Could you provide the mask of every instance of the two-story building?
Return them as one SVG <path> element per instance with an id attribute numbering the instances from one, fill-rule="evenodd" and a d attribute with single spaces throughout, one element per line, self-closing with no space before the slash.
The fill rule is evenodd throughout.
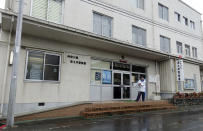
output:
<path id="1" fill-rule="evenodd" d="M 24 113 L 56 107 L 64 105 L 75 104 L 83 102 L 98 101 L 127 100 L 135 100 L 139 89 L 137 88 L 136 84 L 140 77 L 145 76 L 147 83 L 147 100 L 157 100 L 171 98 L 175 92 L 202 92 L 203 70 L 203 43 L 201 14 L 180 0 L 139 0 L 24 0 L 24 13 L 22 37 L 22 45 L 20 51 L 20 63 L 18 71 L 18 77 L 16 101 L 16 114 Z M 0 114 L 6 117 L 9 92 L 15 34 L 16 22 L 19 0 L 6 0 L 6 6 L 5 10 L 1 10 L 0 55 Z"/>

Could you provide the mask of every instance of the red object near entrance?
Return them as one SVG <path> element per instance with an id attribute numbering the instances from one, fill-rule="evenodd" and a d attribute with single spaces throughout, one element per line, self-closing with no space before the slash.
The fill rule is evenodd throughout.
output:
<path id="1" fill-rule="evenodd" d="M 182 55 L 179 55 L 179 59 L 182 59 Z"/>
<path id="2" fill-rule="evenodd" d="M 0 125 L 0 130 L 1 130 L 6 127 L 6 125 L 2 125 L 1 127 Z"/>

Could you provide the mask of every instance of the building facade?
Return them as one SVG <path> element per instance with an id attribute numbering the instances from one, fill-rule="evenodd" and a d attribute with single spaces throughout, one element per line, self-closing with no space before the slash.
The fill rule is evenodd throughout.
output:
<path id="1" fill-rule="evenodd" d="M 166 0 L 116 0 L 112 1 L 106 0 L 26 0 L 24 3 L 24 13 L 22 41 L 22 45 L 21 49 L 16 100 L 16 115 L 27 113 L 61 106 L 94 101 L 135 100 L 139 89 L 137 88 L 136 84 L 140 77 L 144 76 L 147 82 L 146 96 L 148 100 L 158 100 L 171 98 L 175 92 L 201 92 L 203 81 L 203 42 L 201 14 L 180 0 L 173 0 L 173 3 Z M 15 36 L 16 19 L 19 1 L 17 0 L 6 0 L 6 10 L 1 10 L 0 67 L 0 93 L 1 115 L 6 116 L 12 65 L 12 54 Z"/>

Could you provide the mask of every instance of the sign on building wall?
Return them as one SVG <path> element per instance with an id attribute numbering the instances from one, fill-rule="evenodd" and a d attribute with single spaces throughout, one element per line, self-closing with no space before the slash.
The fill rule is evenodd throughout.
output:
<path id="1" fill-rule="evenodd" d="M 102 84 L 111 84 L 112 79 L 111 81 L 112 78 L 111 75 L 111 71 L 109 71 L 103 70 L 102 73 Z"/>
<path id="2" fill-rule="evenodd" d="M 184 63 L 182 59 L 180 59 L 176 61 L 176 67 L 177 77 L 177 81 L 184 81 Z"/>
<path id="3" fill-rule="evenodd" d="M 83 66 L 87 65 L 87 62 L 79 55 L 69 53 L 68 55 L 67 53 L 67 57 L 70 63 L 72 64 L 83 65 Z"/>

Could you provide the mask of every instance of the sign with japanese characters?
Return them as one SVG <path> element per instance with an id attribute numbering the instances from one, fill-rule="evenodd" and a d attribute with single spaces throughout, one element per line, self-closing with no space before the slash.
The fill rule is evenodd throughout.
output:
<path id="1" fill-rule="evenodd" d="M 176 69 L 177 77 L 177 81 L 184 81 L 184 63 L 182 59 L 180 59 L 176 61 Z"/>

